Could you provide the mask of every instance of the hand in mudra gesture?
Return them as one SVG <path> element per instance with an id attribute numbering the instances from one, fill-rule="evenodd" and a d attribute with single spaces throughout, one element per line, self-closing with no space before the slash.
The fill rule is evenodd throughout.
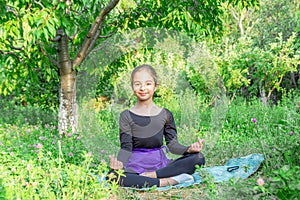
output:
<path id="1" fill-rule="evenodd" d="M 202 147 L 204 140 L 205 139 L 202 139 L 198 138 L 198 141 L 190 145 L 190 146 L 187 151 L 189 153 L 197 153 L 202 151 Z"/>
<path id="2" fill-rule="evenodd" d="M 111 169 L 118 170 L 123 168 L 123 164 L 122 162 L 117 160 L 113 155 L 110 155 L 109 157 L 110 161 L 110 165 L 109 165 Z"/>

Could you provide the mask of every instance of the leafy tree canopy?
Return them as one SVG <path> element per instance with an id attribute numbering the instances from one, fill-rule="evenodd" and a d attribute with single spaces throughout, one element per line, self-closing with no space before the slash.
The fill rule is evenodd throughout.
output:
<path id="1" fill-rule="evenodd" d="M 63 31 L 69 38 L 69 54 L 71 58 L 75 58 L 85 38 L 89 37 L 88 32 L 101 11 L 109 2 L 108 0 L 97 0 L 93 1 L 83 0 L 56 0 L 50 1 L 8 0 L 0 3 L 0 21 L 2 25 L 0 28 L 0 54 L 2 54 L 0 61 L 0 94 L 5 95 L 12 94 L 23 99 L 24 101 L 41 103 L 51 107 L 57 105 L 57 94 L 59 82 L 59 65 L 57 57 L 57 50 L 54 42 L 56 34 L 59 29 Z M 141 27 L 162 27 L 185 32 L 194 38 L 200 39 L 206 36 L 218 36 L 222 35 L 222 21 L 220 17 L 223 13 L 221 8 L 223 3 L 228 3 L 238 7 L 247 7 L 260 5 L 258 0 L 209 0 L 203 1 L 187 0 L 183 1 L 175 0 L 170 1 L 162 0 L 145 0 L 136 2 L 132 0 L 128 1 L 122 0 L 120 4 L 110 12 L 101 27 L 100 38 L 94 41 L 97 44 L 106 38 L 101 35 L 109 35 L 117 30 L 124 30 L 133 29 Z"/>

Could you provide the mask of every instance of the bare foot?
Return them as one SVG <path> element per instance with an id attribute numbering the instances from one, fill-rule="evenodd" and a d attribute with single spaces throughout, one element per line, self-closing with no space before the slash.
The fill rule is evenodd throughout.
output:
<path id="1" fill-rule="evenodd" d="M 188 174 L 182 173 L 184 174 L 179 174 L 179 175 L 168 178 L 166 178 L 160 179 L 160 186 L 174 185 L 181 183 L 194 182 L 194 180 L 193 176 L 192 176 Z"/>
<path id="2" fill-rule="evenodd" d="M 174 185 L 178 184 L 178 182 L 171 178 L 163 178 L 158 180 L 160 180 L 160 187 L 171 186 L 169 185 Z"/>
<path id="3" fill-rule="evenodd" d="M 160 184 L 159 186 L 162 187 L 171 185 L 175 185 L 179 183 L 178 182 L 171 178 L 161 178 L 160 180 L 159 178 Z M 156 172 L 155 171 L 153 172 L 145 172 L 139 175 L 151 178 L 157 178 Z"/>

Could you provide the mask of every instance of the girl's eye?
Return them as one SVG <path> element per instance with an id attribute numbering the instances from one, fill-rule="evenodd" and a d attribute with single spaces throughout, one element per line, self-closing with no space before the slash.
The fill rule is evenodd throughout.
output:
<path id="1" fill-rule="evenodd" d="M 145 86 L 150 86 L 154 85 L 154 83 L 150 81 L 149 82 L 141 83 L 138 82 L 133 84 L 134 87 L 141 87 L 142 85 Z"/>

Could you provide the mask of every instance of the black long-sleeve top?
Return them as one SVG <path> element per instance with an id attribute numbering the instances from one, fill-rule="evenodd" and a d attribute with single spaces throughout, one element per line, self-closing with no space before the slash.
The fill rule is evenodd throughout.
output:
<path id="1" fill-rule="evenodd" d="M 167 109 L 163 108 L 159 114 L 152 116 L 144 116 L 136 114 L 128 110 L 123 111 L 120 115 L 119 125 L 120 129 L 120 138 L 121 148 L 118 154 L 117 159 L 122 162 L 125 167 L 127 162 L 131 155 L 133 148 L 160 148 L 163 144 L 163 139 L 165 139 L 166 144 L 171 153 L 179 155 L 186 153 L 188 147 L 182 145 L 178 143 L 177 136 L 177 132 L 173 116 L 171 112 Z"/>

